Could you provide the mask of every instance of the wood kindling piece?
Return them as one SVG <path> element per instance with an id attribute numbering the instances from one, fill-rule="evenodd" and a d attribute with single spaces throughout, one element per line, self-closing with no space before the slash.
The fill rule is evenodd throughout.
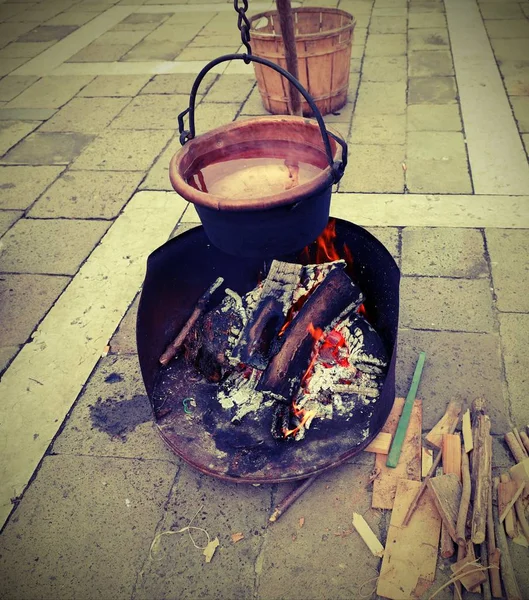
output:
<path id="1" fill-rule="evenodd" d="M 456 540 L 459 546 L 465 547 L 467 541 L 466 530 L 466 523 L 470 504 L 471 488 L 471 483 L 468 454 L 464 451 L 461 456 L 462 489 L 461 500 L 458 512 L 456 527 Z"/>
<path id="2" fill-rule="evenodd" d="M 458 561 L 450 567 L 454 575 L 458 576 L 459 580 L 468 591 L 474 591 L 476 587 L 485 581 L 486 577 L 485 572 L 480 567 L 473 555 L 468 555 Z"/>
<path id="3" fill-rule="evenodd" d="M 456 475 L 460 481 L 461 479 L 461 436 L 458 434 L 444 434 L 442 447 L 443 449 L 442 458 L 443 470 L 444 474 L 448 474 L 452 473 Z"/>
<path id="4" fill-rule="evenodd" d="M 520 497 L 516 500 L 515 505 L 516 513 L 524 536 L 529 543 L 529 524 L 525 515 L 525 508 L 522 500 Z"/>
<path id="5" fill-rule="evenodd" d="M 478 545 L 484 542 L 486 538 L 486 528 L 488 497 L 490 493 L 491 483 L 492 449 L 492 439 L 490 435 L 490 431 L 491 425 L 489 416 L 483 413 L 484 407 L 480 402 L 476 407 L 474 423 L 474 447 L 472 459 L 473 470 L 472 471 L 472 480 L 474 492 L 473 497 L 472 527 L 471 532 L 471 539 L 474 544 Z"/>
<path id="6" fill-rule="evenodd" d="M 529 454 L 529 437 L 526 432 L 522 431 L 520 432 L 520 436 L 523 446 L 524 446 L 527 453 Z"/>
<path id="7" fill-rule="evenodd" d="M 496 538 L 498 546 L 501 552 L 501 559 L 500 564 L 501 576 L 505 590 L 507 600 L 523 600 L 517 583 L 513 566 L 511 559 L 506 535 L 503 526 L 499 521 L 497 498 L 499 483 L 499 478 L 495 477 L 493 480 L 493 498 L 492 505 Z"/>
<path id="8" fill-rule="evenodd" d="M 421 473 L 422 477 L 426 477 L 430 471 L 433 463 L 433 450 L 423 447 L 422 450 Z"/>
<path id="9" fill-rule="evenodd" d="M 160 357 L 159 362 L 165 366 L 174 358 L 182 346 L 187 336 L 196 322 L 206 309 L 208 303 L 213 293 L 221 286 L 224 281 L 223 277 L 219 277 L 199 299 L 191 315 L 177 336 L 167 347 L 164 352 Z"/>
<path id="10" fill-rule="evenodd" d="M 504 439 L 508 446 L 516 462 L 519 463 L 523 461 L 526 457 L 524 451 L 523 446 L 521 446 L 518 440 L 513 432 L 509 432 L 504 435 Z"/>
<path id="11" fill-rule="evenodd" d="M 487 546 L 486 541 L 480 545 L 480 555 L 481 563 L 484 569 L 485 578 L 483 582 L 483 600 L 492 600 L 490 579 L 489 570 L 490 572 Z"/>
<path id="12" fill-rule="evenodd" d="M 523 443 L 520 431 L 516 428 L 514 428 L 512 432 L 516 438 L 520 447 L 521 447 L 523 453 L 525 458 L 529 458 L 529 455 Z"/>
<path id="13" fill-rule="evenodd" d="M 502 523 L 507 520 L 508 517 L 514 521 L 514 505 L 520 496 L 524 488 L 524 482 L 520 483 L 510 479 L 509 474 L 503 473 L 500 477 L 500 481 L 498 489 L 498 507 L 500 522 Z M 508 533 L 508 526 L 506 522 L 505 526 Z"/>
<path id="14" fill-rule="evenodd" d="M 472 452 L 473 448 L 473 443 L 471 421 L 470 414 L 470 410 L 468 409 L 463 413 L 462 424 L 462 430 L 464 445 L 464 449 L 466 453 Z"/>
<path id="15" fill-rule="evenodd" d="M 521 462 L 514 466 L 509 469 L 510 475 L 513 479 L 519 482 L 524 482 L 525 486 L 523 493 L 524 498 L 529 496 L 529 457 Z"/>
<path id="16" fill-rule="evenodd" d="M 458 478 L 455 474 L 446 474 L 428 479 L 427 485 L 429 490 L 443 522 L 447 529 L 453 541 L 457 542 L 456 525 L 461 500 L 462 488 Z"/>
<path id="17" fill-rule="evenodd" d="M 273 523 L 277 521 L 300 496 L 315 482 L 319 475 L 313 475 L 305 480 L 297 487 L 283 498 L 275 508 L 275 510 L 269 518 L 269 523 Z"/>
<path id="18" fill-rule="evenodd" d="M 425 443 L 429 446 L 439 450 L 442 446 L 443 434 L 448 433 L 453 433 L 457 425 L 462 408 L 460 403 L 453 400 L 451 400 L 448 405 L 446 410 L 443 416 L 430 432 L 425 436 Z"/>
<path id="19" fill-rule="evenodd" d="M 353 525 L 373 555 L 381 558 L 384 554 L 384 548 L 374 533 L 365 520 L 363 516 L 357 513 L 353 513 Z"/>
<path id="20" fill-rule="evenodd" d="M 491 587 L 491 591 L 494 598 L 502 598 L 502 590 L 500 574 L 500 550 L 496 547 L 495 528 L 493 515 L 492 496 L 493 496 L 492 491 L 489 495 L 487 511 L 487 547 L 490 567 L 489 572 Z"/>
<path id="21" fill-rule="evenodd" d="M 391 433 L 387 432 L 380 432 L 375 438 L 363 451 L 368 452 L 386 455 L 388 454 L 392 439 Z"/>

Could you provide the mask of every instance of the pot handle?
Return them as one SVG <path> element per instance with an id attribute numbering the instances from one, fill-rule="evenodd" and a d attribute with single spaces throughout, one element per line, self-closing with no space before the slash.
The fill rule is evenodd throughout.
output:
<path id="1" fill-rule="evenodd" d="M 200 84 L 207 73 L 214 67 L 223 62 L 234 60 L 242 60 L 246 63 L 255 62 L 271 68 L 287 79 L 302 95 L 310 107 L 319 126 L 328 162 L 332 170 L 335 183 L 339 181 L 343 175 L 347 162 L 347 145 L 345 141 L 327 130 L 321 114 L 314 100 L 297 79 L 293 77 L 290 73 L 272 61 L 254 55 L 242 54 L 227 54 L 219 57 L 210 62 L 201 70 L 192 86 L 188 108 L 178 115 L 178 121 L 180 136 L 180 144 L 184 144 L 195 137 L 195 109 L 196 97 Z M 334 161 L 330 143 L 329 136 L 333 138 L 342 148 L 342 157 L 340 161 Z M 189 113 L 189 130 L 185 130 L 184 117 Z"/>

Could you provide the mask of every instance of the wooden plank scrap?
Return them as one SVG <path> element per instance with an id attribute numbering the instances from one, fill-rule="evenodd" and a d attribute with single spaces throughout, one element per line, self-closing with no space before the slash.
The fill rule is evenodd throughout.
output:
<path id="1" fill-rule="evenodd" d="M 422 400 L 415 400 L 406 434 L 402 451 L 399 462 L 395 468 L 386 467 L 386 456 L 382 454 L 376 454 L 375 469 L 378 475 L 373 484 L 372 507 L 382 509 L 392 509 L 399 478 L 420 481 L 421 475 L 421 444 L 422 422 Z M 393 434 L 398 424 L 399 418 L 403 408 L 404 398 L 397 398 L 387 421 L 382 430 Z"/>
<path id="2" fill-rule="evenodd" d="M 509 471 L 512 478 L 517 481 L 526 483 L 524 489 L 523 496 L 526 497 L 529 495 L 529 457 L 511 468 Z"/>
<path id="3" fill-rule="evenodd" d="M 485 571 L 481 570 L 479 565 L 476 560 L 472 555 L 469 555 L 464 558 L 451 565 L 450 567 L 453 573 L 458 576 L 465 589 L 469 591 L 474 591 L 474 588 L 482 583 L 487 579 Z"/>
<path id="4" fill-rule="evenodd" d="M 500 482 L 498 492 L 499 498 L 500 524 L 504 521 L 508 513 L 512 511 L 514 505 L 520 496 L 524 488 L 524 482 L 520 483 L 510 480 L 506 482 Z"/>
<path id="5" fill-rule="evenodd" d="M 462 488 L 460 481 L 455 474 L 445 474 L 447 475 L 438 476 L 430 479 L 427 484 L 429 490 L 432 498 L 447 529 L 453 541 L 457 543 L 456 524 L 461 500 Z"/>
<path id="6" fill-rule="evenodd" d="M 464 449 L 467 454 L 473 450 L 473 441 L 471 423 L 470 411 L 468 408 L 463 415 L 462 422 L 462 431 L 463 435 Z"/>
<path id="7" fill-rule="evenodd" d="M 421 473 L 422 477 L 426 477 L 430 471 L 433 464 L 433 450 L 428 448 L 422 447 L 422 456 Z"/>
<path id="8" fill-rule="evenodd" d="M 377 557 L 382 557 L 384 553 L 384 548 L 374 533 L 365 520 L 363 516 L 357 513 L 353 513 L 353 525 L 373 555 Z"/>
<path id="9" fill-rule="evenodd" d="M 395 500 L 388 532 L 384 555 L 377 587 L 377 594 L 393 600 L 419 598 L 434 581 L 441 524 L 441 520 L 428 490 L 422 496 L 407 527 L 402 526 L 404 518 L 421 485 L 418 481 L 400 479 L 397 484 Z"/>
<path id="10" fill-rule="evenodd" d="M 457 475 L 459 480 L 461 480 L 461 438 L 459 434 L 443 434 L 443 447 L 442 461 L 444 474 L 448 474 L 453 473 Z"/>
<path id="11" fill-rule="evenodd" d="M 388 432 L 381 431 L 375 438 L 364 450 L 366 452 L 370 452 L 380 454 L 387 455 L 392 441 L 392 434 Z"/>
<path id="12" fill-rule="evenodd" d="M 440 449 L 442 445 L 443 434 L 451 432 L 452 425 L 458 422 L 461 411 L 461 404 L 453 400 L 451 400 L 448 405 L 444 415 L 429 433 L 425 436 L 425 443 L 429 446 L 435 449 Z"/>

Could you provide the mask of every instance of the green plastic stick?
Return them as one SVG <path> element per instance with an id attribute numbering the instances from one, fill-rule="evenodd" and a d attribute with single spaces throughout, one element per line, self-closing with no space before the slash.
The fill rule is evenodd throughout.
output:
<path id="1" fill-rule="evenodd" d="M 404 440 L 408 427 L 414 402 L 421 377 L 426 356 L 425 352 L 420 352 L 413 377 L 411 386 L 406 398 L 401 416 L 387 458 L 386 465 L 394 469 L 398 464 Z"/>

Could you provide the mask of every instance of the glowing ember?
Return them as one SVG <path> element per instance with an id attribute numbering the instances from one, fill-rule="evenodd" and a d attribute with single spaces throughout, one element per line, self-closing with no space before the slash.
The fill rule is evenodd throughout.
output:
<path id="1" fill-rule="evenodd" d="M 302 429 L 306 425 L 310 425 L 310 422 L 315 415 L 316 415 L 316 411 L 310 410 L 306 410 L 297 406 L 295 403 L 293 403 L 291 409 L 293 416 L 300 422 L 295 428 L 291 429 L 283 429 L 283 433 L 285 438 L 289 436 L 295 437 Z"/>

